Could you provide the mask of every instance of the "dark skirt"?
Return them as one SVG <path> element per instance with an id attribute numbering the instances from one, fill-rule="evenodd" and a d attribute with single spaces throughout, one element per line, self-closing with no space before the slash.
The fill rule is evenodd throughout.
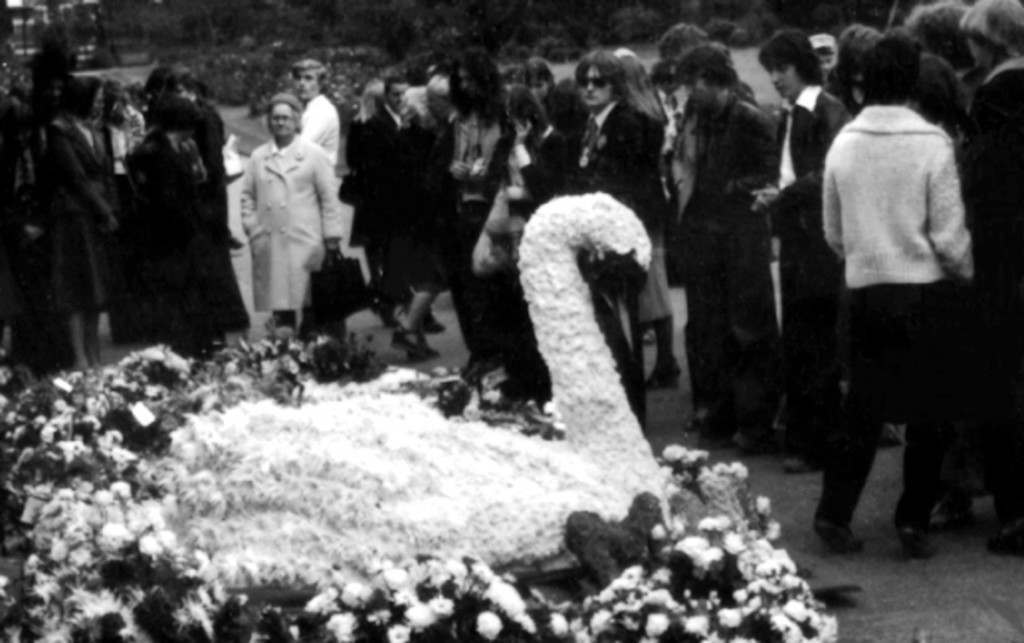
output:
<path id="1" fill-rule="evenodd" d="M 229 249 L 226 244 L 219 239 L 215 240 L 209 234 L 199 233 L 190 244 L 189 250 L 203 298 L 204 311 L 208 318 L 208 323 L 219 333 L 242 331 L 249 327 L 249 316 L 240 292 Z"/>
<path id="2" fill-rule="evenodd" d="M 115 289 L 116 275 L 111 263 L 112 235 L 103 231 L 95 220 L 89 215 L 67 212 L 56 218 L 52 231 L 53 247 L 53 290 L 55 307 L 62 312 L 98 312 L 105 309 Z"/>
<path id="3" fill-rule="evenodd" d="M 946 281 L 927 284 L 885 284 L 850 290 L 849 306 L 850 392 L 873 418 L 897 422 L 948 421 L 971 417 L 974 413 L 971 389 L 974 371 L 972 351 L 969 346 L 970 294 L 968 289 Z"/>

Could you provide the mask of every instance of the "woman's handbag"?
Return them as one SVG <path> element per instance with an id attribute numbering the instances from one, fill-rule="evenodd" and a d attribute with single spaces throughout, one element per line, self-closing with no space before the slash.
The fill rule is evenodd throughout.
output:
<path id="1" fill-rule="evenodd" d="M 342 321 L 352 313 L 368 307 L 372 301 L 372 294 L 366 282 L 358 259 L 344 256 L 339 249 L 327 253 L 319 271 L 311 273 L 311 298 L 314 317 L 318 324 Z"/>

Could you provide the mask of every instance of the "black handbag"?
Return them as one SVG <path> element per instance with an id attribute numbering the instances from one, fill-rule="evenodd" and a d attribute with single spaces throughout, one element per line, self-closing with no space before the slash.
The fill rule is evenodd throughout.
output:
<path id="1" fill-rule="evenodd" d="M 311 274 L 311 295 L 314 317 L 318 324 L 342 321 L 352 313 L 368 307 L 372 301 L 372 294 L 364 278 L 358 259 L 346 257 L 339 251 L 328 251 L 320 270 Z"/>

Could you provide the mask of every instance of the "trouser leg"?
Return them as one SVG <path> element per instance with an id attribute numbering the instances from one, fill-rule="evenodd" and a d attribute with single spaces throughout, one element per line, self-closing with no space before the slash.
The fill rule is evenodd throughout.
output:
<path id="1" fill-rule="evenodd" d="M 897 527 L 912 527 L 918 529 L 927 529 L 931 514 L 940 492 L 942 462 L 946 450 L 948 431 L 943 425 L 933 422 L 911 422 L 907 426 L 905 447 L 903 461 L 903 492 L 898 502 L 895 514 L 895 523 Z"/>
<path id="2" fill-rule="evenodd" d="M 821 461 L 826 434 L 838 429 L 840 400 L 837 344 L 838 300 L 826 297 L 792 300 L 783 296 L 783 329 L 782 338 L 787 414 L 785 444 L 787 451 L 813 461 Z"/>
<path id="3" fill-rule="evenodd" d="M 852 390 L 842 428 L 826 440 L 822 494 L 814 517 L 842 526 L 848 526 L 872 468 L 882 427 L 882 421 L 866 411 L 867 407 L 854 398 Z"/>

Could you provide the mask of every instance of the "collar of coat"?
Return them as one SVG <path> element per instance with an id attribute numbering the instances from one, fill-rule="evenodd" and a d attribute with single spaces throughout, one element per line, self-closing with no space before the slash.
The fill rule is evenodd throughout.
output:
<path id="1" fill-rule="evenodd" d="M 275 142 L 272 139 L 267 145 L 263 159 L 263 163 L 269 170 L 280 174 L 284 174 L 301 163 L 305 156 L 305 152 L 301 137 L 297 135 L 293 141 L 286 147 L 282 149 L 278 148 Z"/>

